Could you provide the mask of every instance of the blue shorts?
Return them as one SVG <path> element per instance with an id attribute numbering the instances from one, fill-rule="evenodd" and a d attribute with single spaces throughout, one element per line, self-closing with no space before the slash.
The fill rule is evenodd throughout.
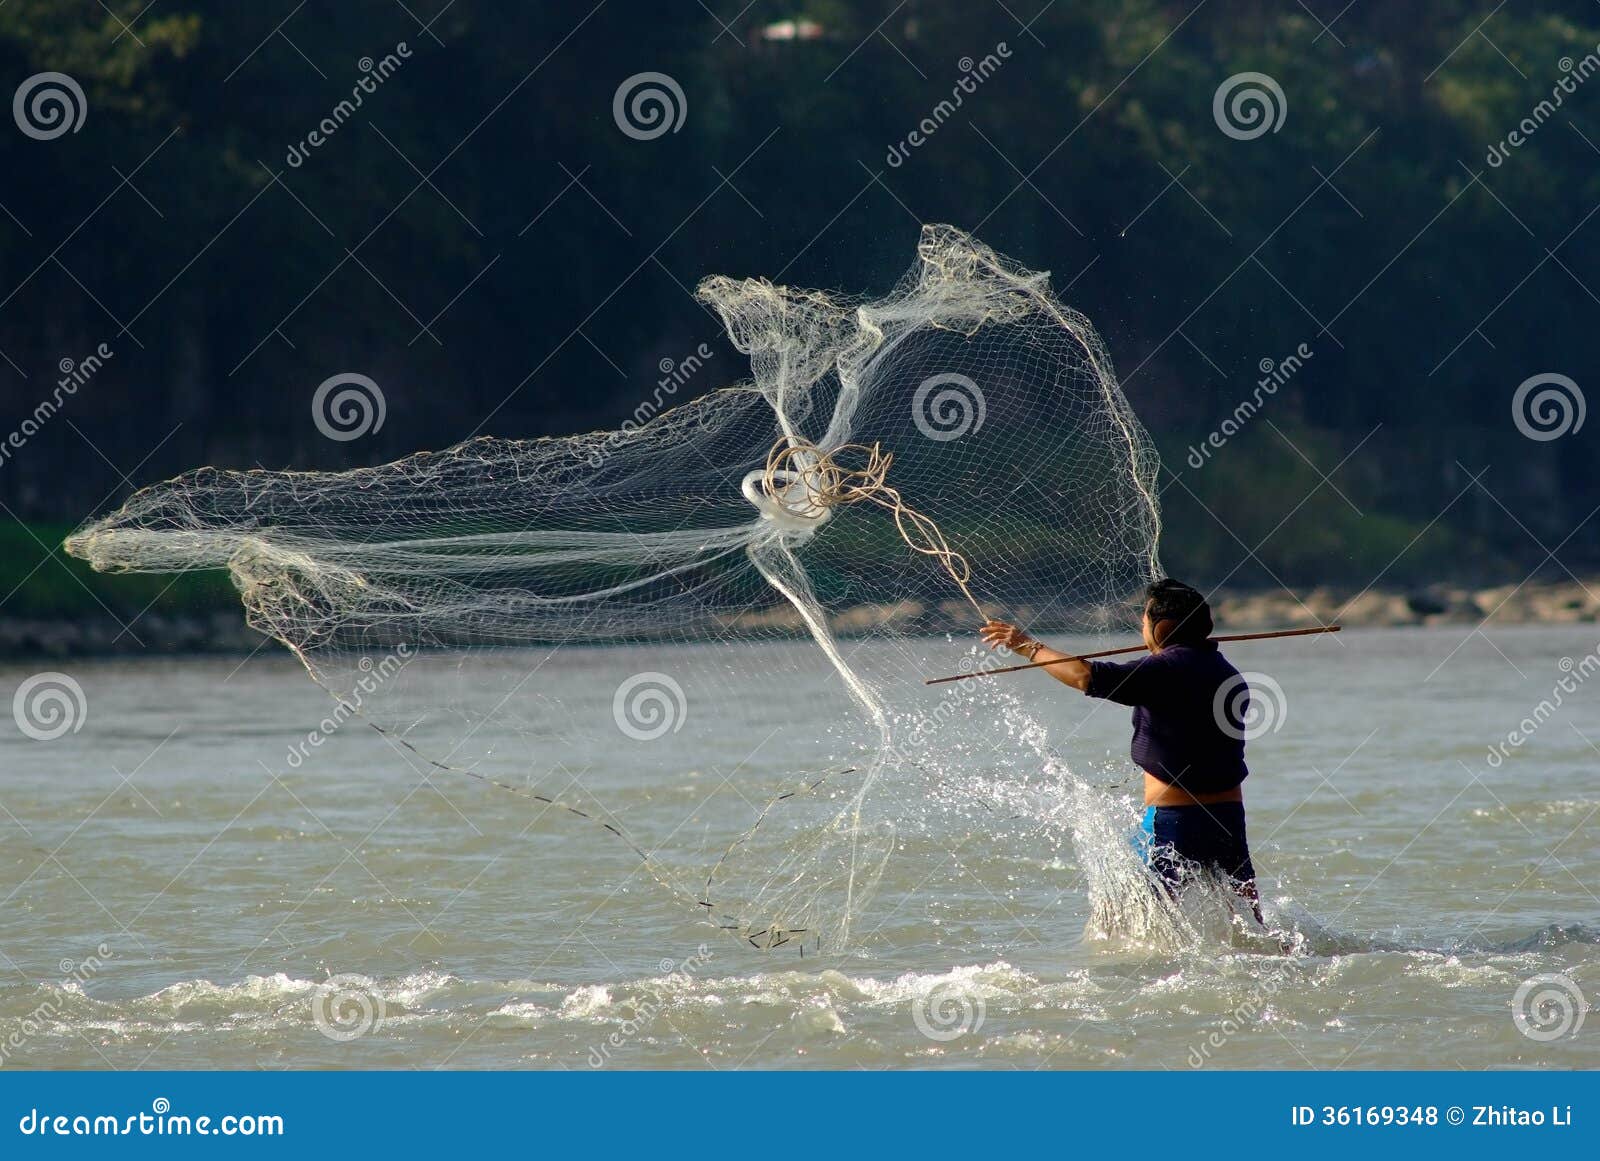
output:
<path id="1" fill-rule="evenodd" d="M 1133 844 L 1144 862 L 1165 881 L 1174 886 L 1180 885 L 1197 868 L 1215 871 L 1239 883 L 1253 882 L 1255 875 L 1246 839 L 1244 807 L 1238 801 L 1203 806 L 1147 807 Z"/>

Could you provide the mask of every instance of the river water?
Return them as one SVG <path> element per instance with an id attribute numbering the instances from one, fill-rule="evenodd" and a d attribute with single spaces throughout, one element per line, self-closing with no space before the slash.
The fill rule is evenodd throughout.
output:
<path id="1" fill-rule="evenodd" d="M 1600 1067 L 1600 1017 L 1579 1020 L 1600 990 L 1599 683 L 1583 684 L 1596 626 L 1353 630 L 1333 639 L 1238 646 L 1233 660 L 1278 682 L 1277 728 L 1250 742 L 1249 819 L 1269 920 L 1290 948 L 1217 936 L 1176 946 L 1083 937 L 1089 908 L 1083 860 L 1046 777 L 993 812 L 921 812 L 923 825 L 899 838 L 847 951 L 808 957 L 759 950 L 714 928 L 644 874 L 630 850 L 569 817 L 448 772 L 420 770 L 376 732 L 346 726 L 301 764 L 287 760 L 330 703 L 288 656 L 61 663 L 83 694 L 73 730 L 46 740 L 0 731 L 0 1065 L 47 1068 L 1302 1068 Z M 693 765 L 644 777 L 626 744 L 590 753 L 583 787 L 649 845 L 675 846 L 687 868 L 739 838 L 767 796 L 783 788 L 779 763 L 744 761 L 730 793 Z M 1095 704 L 1035 674 L 1007 678 L 1116 828 L 1133 818 L 1124 709 Z M 559 680 L 608 702 L 622 673 L 674 667 L 671 649 L 571 652 Z M 763 711 L 715 706 L 730 754 L 760 750 Z M 929 673 L 962 660 L 958 646 L 927 642 Z M 6 667 L 0 687 L 12 691 L 46 666 Z M 808 729 L 801 700 L 777 708 L 791 731 Z M 988 811 L 1006 788 L 984 787 Z"/>

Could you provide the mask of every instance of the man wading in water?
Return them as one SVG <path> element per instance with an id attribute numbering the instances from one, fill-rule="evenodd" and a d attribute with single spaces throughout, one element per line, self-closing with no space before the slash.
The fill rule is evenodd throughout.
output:
<path id="1" fill-rule="evenodd" d="M 1062 662 L 1045 666 L 1043 672 L 1089 696 L 1133 707 L 1131 757 L 1144 772 L 1144 813 L 1140 847 L 1150 868 L 1161 877 L 1174 897 L 1197 869 L 1218 872 L 1250 906 L 1259 924 L 1262 920 L 1254 871 L 1247 845 L 1241 785 L 1248 773 L 1244 758 L 1244 719 L 1250 704 L 1242 676 L 1209 639 L 1214 624 L 1205 596 L 1186 584 L 1166 578 L 1148 586 L 1141 630 L 1149 654 L 1132 662 L 1082 661 L 1047 647 L 1012 624 L 997 620 L 986 623 L 980 635 L 992 648 L 1004 647 L 1034 662 Z"/>

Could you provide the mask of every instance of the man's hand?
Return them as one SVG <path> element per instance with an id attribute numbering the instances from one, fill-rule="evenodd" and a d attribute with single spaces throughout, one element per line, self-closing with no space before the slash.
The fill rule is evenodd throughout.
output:
<path id="1" fill-rule="evenodd" d="M 1014 653 L 1024 654 L 1026 649 L 1034 643 L 1032 638 L 1015 625 L 1000 620 L 991 620 L 980 629 L 980 637 L 992 648 L 1003 647 Z"/>
<path id="2" fill-rule="evenodd" d="M 1091 674 L 1089 663 L 1051 649 L 1038 642 L 1012 623 L 992 619 L 981 628 L 980 637 L 992 648 L 1004 648 L 1025 658 L 1031 662 L 1052 662 L 1043 671 L 1057 680 L 1081 691 L 1087 691 Z"/>

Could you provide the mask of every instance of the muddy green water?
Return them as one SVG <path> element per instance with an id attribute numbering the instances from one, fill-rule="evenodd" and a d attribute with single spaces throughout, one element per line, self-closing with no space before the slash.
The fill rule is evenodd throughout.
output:
<path id="1" fill-rule="evenodd" d="M 763 954 L 714 930 L 644 876 L 621 845 L 464 778 L 419 775 L 370 730 L 344 728 L 297 770 L 284 757 L 327 710 L 327 699 L 287 657 L 61 664 L 85 691 L 82 728 L 48 741 L 28 738 L 8 720 L 0 734 L 0 1060 L 6 1068 L 794 1068 L 1559 1068 L 1600 1066 L 1600 1018 L 1578 1019 L 1600 988 L 1599 681 L 1579 687 L 1496 766 L 1486 758 L 1596 645 L 1596 626 L 1350 631 L 1335 643 L 1239 647 L 1235 662 L 1274 675 L 1289 707 L 1281 728 L 1253 742 L 1247 807 L 1269 912 L 1308 938 L 1291 957 L 1207 943 L 1172 951 L 1083 941 L 1086 905 L 1079 858 L 1068 834 L 961 811 L 901 842 L 850 953 L 806 960 Z M 623 746 L 596 750 L 583 786 L 646 839 L 678 835 L 688 864 L 738 837 L 757 803 L 781 786 L 779 762 L 749 761 L 738 793 L 714 795 L 701 768 L 643 779 Z M 1023 694 L 1085 776 L 1111 783 L 1126 774 L 1126 711 L 1094 707 L 1050 682 L 1031 681 Z M 572 654 L 561 676 L 609 701 L 619 678 L 604 649 Z M 730 753 L 758 747 L 762 715 L 720 706 Z M 673 668 L 672 651 L 633 650 L 625 670 Z M 0 670 L 0 688 L 13 691 L 43 665 Z M 1049 820 L 1048 787 L 1030 808 Z"/>

